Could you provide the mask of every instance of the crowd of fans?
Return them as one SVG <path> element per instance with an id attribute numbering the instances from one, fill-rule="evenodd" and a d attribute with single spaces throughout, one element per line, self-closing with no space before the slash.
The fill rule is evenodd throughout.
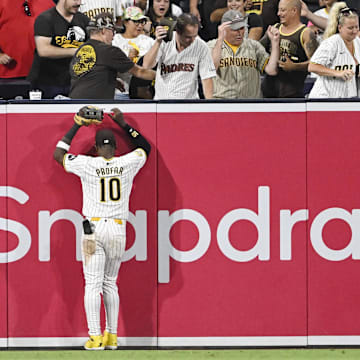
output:
<path id="1" fill-rule="evenodd" d="M 184 99 L 209 98 L 228 99 L 257 98 L 291 98 L 308 96 L 312 98 L 340 98 L 359 97 L 360 37 L 358 11 L 351 6 L 357 1 L 338 2 L 334 0 L 309 0 L 305 2 L 298 0 L 86 0 L 24 0 L 23 4 L 2 0 L 0 4 L 0 84 L 2 79 L 27 79 L 32 89 L 40 89 L 43 98 L 66 97 L 81 99 Z"/>

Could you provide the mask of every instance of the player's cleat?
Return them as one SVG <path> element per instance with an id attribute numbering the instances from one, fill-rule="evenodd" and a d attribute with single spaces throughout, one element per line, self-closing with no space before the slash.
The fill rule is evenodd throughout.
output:
<path id="1" fill-rule="evenodd" d="M 88 350 L 103 350 L 105 349 L 102 335 L 97 335 L 99 336 L 91 336 L 84 346 L 85 349 Z"/>
<path id="2" fill-rule="evenodd" d="M 117 342 L 117 334 L 113 334 L 106 331 L 104 331 L 103 342 L 105 349 L 116 350 L 118 345 Z"/>

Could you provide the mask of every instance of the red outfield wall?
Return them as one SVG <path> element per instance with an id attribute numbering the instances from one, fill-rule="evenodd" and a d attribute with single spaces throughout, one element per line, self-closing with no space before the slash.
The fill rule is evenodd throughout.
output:
<path id="1" fill-rule="evenodd" d="M 136 178 L 131 200 L 127 250 L 118 280 L 121 302 L 119 329 L 119 344 L 125 346 L 267 346 L 360 344 L 358 268 L 360 256 L 360 196 L 357 185 L 360 174 L 357 163 L 360 103 L 222 104 L 152 104 L 120 104 L 127 121 L 142 132 L 153 146 L 149 161 Z M 79 179 L 67 173 L 51 158 L 57 142 L 72 124 L 72 114 L 81 104 L 12 104 L 0 106 L 1 146 L 1 221 L 8 219 L 9 228 L 0 232 L 2 259 L 0 266 L 0 346 L 81 346 L 87 335 L 83 303 L 83 281 L 79 250 L 81 231 L 81 191 Z M 74 139 L 70 152 L 92 153 L 96 127 L 82 128 Z M 126 152 L 132 147 L 118 130 L 119 153 Z M 101 104 L 108 112 L 114 104 Z M 109 118 L 102 126 L 113 126 Z"/>

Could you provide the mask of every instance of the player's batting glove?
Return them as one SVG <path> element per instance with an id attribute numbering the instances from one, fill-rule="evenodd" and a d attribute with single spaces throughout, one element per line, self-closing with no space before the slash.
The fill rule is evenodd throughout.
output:
<path id="1" fill-rule="evenodd" d="M 94 106 L 84 106 L 79 110 L 77 114 L 74 115 L 74 122 L 80 126 L 88 126 L 92 124 L 96 125 L 101 123 L 104 115 L 103 110 Z"/>

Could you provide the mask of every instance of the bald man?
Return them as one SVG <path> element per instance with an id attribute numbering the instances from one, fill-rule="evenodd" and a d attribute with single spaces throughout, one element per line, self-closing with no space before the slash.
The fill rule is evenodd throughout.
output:
<path id="1" fill-rule="evenodd" d="M 278 15 L 280 19 L 280 23 L 274 25 L 280 30 L 280 53 L 279 70 L 277 76 L 272 76 L 266 75 L 262 88 L 264 97 L 273 98 L 298 98 L 304 97 L 304 84 L 307 74 L 307 68 L 311 57 L 315 51 L 318 45 L 314 32 L 300 21 L 301 7 L 301 0 L 280 0 L 278 11 Z M 268 49 L 270 45 L 269 37 L 266 34 L 260 42 Z"/>

